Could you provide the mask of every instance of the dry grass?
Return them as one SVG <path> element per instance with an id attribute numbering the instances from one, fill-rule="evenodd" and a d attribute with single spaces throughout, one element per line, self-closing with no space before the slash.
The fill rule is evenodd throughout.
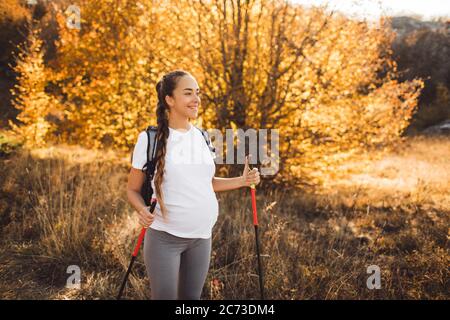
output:
<path id="1" fill-rule="evenodd" d="M 368 157 L 359 161 L 346 163 L 342 168 L 342 172 L 349 173 L 344 175 L 341 179 L 330 179 L 328 184 L 327 193 L 340 192 L 347 189 L 361 189 L 362 193 L 371 194 L 368 199 L 361 198 L 361 193 L 359 201 L 375 204 L 389 200 L 390 205 L 397 207 L 403 204 L 415 204 L 424 207 L 446 211 L 450 211 L 450 164 L 448 160 L 450 153 L 450 138 L 434 138 L 418 136 L 407 140 L 390 153 L 382 156 L 374 155 L 381 158 L 375 161 Z"/>
<path id="2" fill-rule="evenodd" d="M 449 277 L 449 174 L 450 141 L 435 139 L 413 139 L 382 160 L 363 160 L 349 164 L 351 173 L 339 179 L 329 180 L 328 189 L 311 191 L 258 189 L 258 203 L 266 292 L 269 299 L 448 299 Z M 139 229 L 135 215 L 126 200 L 125 190 L 129 159 L 110 152 L 105 154 L 66 146 L 29 151 L 23 150 L 12 156 L 1 159 L 3 169 L 0 173 L 0 223 L 2 244 L 0 251 L 0 299 L 114 299 L 116 295 Z M 219 219 L 213 231 L 213 250 L 210 270 L 202 299 L 251 299 L 259 297 L 249 190 L 237 190 L 218 194 L 220 206 Z M 135 265 L 126 293 L 127 299 L 145 299 L 151 297 L 141 255 Z M 382 289 L 369 291 L 366 286 L 368 265 L 378 265 L 381 269 Z M 67 267 L 73 264 L 81 266 L 81 289 L 66 289 Z"/>

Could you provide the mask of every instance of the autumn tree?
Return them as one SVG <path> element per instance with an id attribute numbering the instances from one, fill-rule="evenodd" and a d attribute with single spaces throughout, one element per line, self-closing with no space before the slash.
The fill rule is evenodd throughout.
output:
<path id="1" fill-rule="evenodd" d="M 332 166 L 354 154 L 375 147 L 392 144 L 401 134 L 415 109 L 417 95 L 422 83 L 418 81 L 399 83 L 396 79 L 395 64 L 390 57 L 390 45 L 392 41 L 392 33 L 387 23 L 381 19 L 378 26 L 359 21 L 355 21 L 321 8 L 309 9 L 293 5 L 287 1 L 260 1 L 256 0 L 240 1 L 215 0 L 211 1 L 188 1 L 198 24 L 189 36 L 198 36 L 195 47 L 203 73 L 207 109 L 215 110 L 212 122 L 219 128 L 229 128 L 234 124 L 240 128 L 275 128 L 280 130 L 281 139 L 279 180 L 309 180 L 320 184 L 320 172 L 333 171 Z"/>
<path id="2" fill-rule="evenodd" d="M 54 64 L 54 81 L 61 89 L 60 102 L 66 118 L 61 128 L 65 139 L 91 147 L 109 145 L 127 151 L 135 143 L 138 132 L 150 124 L 155 124 L 156 91 L 155 84 L 163 73 L 176 69 L 186 69 L 196 77 L 203 93 L 200 121 L 205 128 L 276 129 L 280 131 L 280 172 L 273 179 L 279 182 L 299 182 L 321 183 L 324 172 L 335 173 L 339 163 L 372 149 L 382 150 L 398 141 L 416 108 L 418 94 L 422 86 L 420 80 L 399 81 L 391 47 L 393 35 L 388 23 L 382 18 L 377 24 L 354 20 L 321 8 L 307 8 L 279 0 L 189 0 L 153 1 L 108 0 L 97 1 L 75 0 L 81 11 L 81 29 L 67 28 L 66 15 L 58 15 L 60 38 L 57 44 L 57 57 Z"/>
<path id="3" fill-rule="evenodd" d="M 41 146 L 46 143 L 46 139 L 56 127 L 46 118 L 57 102 L 46 92 L 46 87 L 48 83 L 48 72 L 44 64 L 43 58 L 44 52 L 40 35 L 41 30 L 35 21 L 30 21 L 28 26 L 29 30 L 27 41 L 18 47 L 19 51 L 16 58 L 16 65 L 13 70 L 18 74 L 17 85 L 11 90 L 14 97 L 13 105 L 19 112 L 17 119 L 21 123 L 17 124 L 10 120 L 9 124 L 14 132 L 27 144 L 33 146 Z"/>

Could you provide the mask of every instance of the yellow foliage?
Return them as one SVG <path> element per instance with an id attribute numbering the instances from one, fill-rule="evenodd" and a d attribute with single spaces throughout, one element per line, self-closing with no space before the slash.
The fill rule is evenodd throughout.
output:
<path id="1" fill-rule="evenodd" d="M 391 56 L 391 45 L 394 35 L 387 20 L 381 19 L 376 26 L 336 14 L 332 15 L 319 8 L 309 9 L 282 1 L 258 0 L 242 3 L 240 10 L 236 10 L 236 1 L 227 1 L 224 9 L 222 4 L 189 0 L 176 0 L 169 2 L 138 2 L 127 0 L 105 0 L 93 1 L 81 0 L 82 24 L 80 31 L 66 29 L 64 15 L 57 15 L 60 39 L 57 43 L 57 63 L 48 77 L 59 85 L 64 98 L 65 119 L 59 126 L 63 139 L 89 147 L 111 146 L 128 152 L 134 144 L 138 133 L 149 125 L 155 124 L 156 95 L 155 86 L 161 75 L 174 69 L 184 69 L 196 76 L 203 93 L 200 117 L 195 123 L 207 128 L 233 128 L 278 129 L 280 133 L 280 170 L 275 180 L 291 182 L 308 179 L 314 183 L 321 183 L 320 172 L 332 171 L 340 163 L 352 155 L 375 148 L 382 149 L 398 140 L 414 113 L 423 83 L 419 80 L 401 83 L 396 80 L 396 65 Z M 24 84 L 25 91 L 37 96 L 43 87 Z M 42 67 L 29 63 L 26 67 L 32 73 Z M 39 104 L 47 105 L 46 98 L 42 94 Z M 41 123 L 38 130 L 51 130 Z"/>
<path id="2" fill-rule="evenodd" d="M 35 23 L 31 22 L 29 26 L 29 35 L 27 41 L 19 47 L 19 53 L 16 58 L 17 63 L 14 69 L 18 74 L 18 84 L 11 90 L 14 97 L 13 106 L 20 111 L 17 117 L 21 124 L 16 124 L 10 120 L 8 121 L 12 131 L 28 146 L 44 146 L 49 135 L 56 127 L 45 119 L 56 104 L 53 98 L 46 93 L 45 89 L 47 82 L 47 72 L 44 64 L 43 57 L 42 42 L 39 38 L 40 30 Z"/>

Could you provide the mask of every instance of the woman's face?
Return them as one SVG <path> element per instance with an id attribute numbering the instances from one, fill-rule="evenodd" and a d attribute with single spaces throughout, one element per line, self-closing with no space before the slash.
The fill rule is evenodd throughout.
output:
<path id="1" fill-rule="evenodd" d="M 201 102 L 199 90 L 200 90 L 196 81 L 191 75 L 186 75 L 178 79 L 177 87 L 173 92 L 173 97 L 166 96 L 166 101 L 170 107 L 170 112 L 174 112 L 184 117 L 192 119 L 196 119 L 198 115 L 198 110 Z"/>

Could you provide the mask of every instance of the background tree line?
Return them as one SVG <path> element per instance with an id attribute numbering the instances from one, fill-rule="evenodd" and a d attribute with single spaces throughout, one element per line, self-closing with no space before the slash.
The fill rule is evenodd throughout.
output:
<path id="1" fill-rule="evenodd" d="M 0 5 L 1 46 L 2 94 L 2 120 L 31 143 L 68 142 L 95 148 L 110 147 L 127 152 L 134 145 L 138 132 L 150 124 L 155 124 L 156 93 L 154 88 L 157 80 L 163 73 L 176 68 L 186 69 L 196 76 L 203 93 L 201 116 L 198 123 L 207 128 L 275 128 L 280 130 L 280 173 L 275 180 L 320 183 L 320 173 L 333 171 L 333 167 L 342 161 L 367 150 L 389 148 L 413 125 L 417 128 L 442 120 L 448 107 L 448 59 L 443 48 L 448 48 L 448 29 L 426 29 L 396 38 L 390 19 L 382 19 L 376 24 L 352 20 L 344 16 L 319 9 L 308 9 L 279 0 L 230 1 L 226 0 L 203 1 L 193 0 L 157 1 L 106 0 L 98 1 L 38 1 L 37 5 L 29 6 L 26 1 L 8 0 Z M 81 10 L 81 30 L 67 28 L 64 9 L 70 4 L 77 4 Z M 435 116 L 428 116 L 429 104 L 439 109 Z M 426 79 L 424 93 L 420 95 L 423 85 L 418 77 Z"/>

